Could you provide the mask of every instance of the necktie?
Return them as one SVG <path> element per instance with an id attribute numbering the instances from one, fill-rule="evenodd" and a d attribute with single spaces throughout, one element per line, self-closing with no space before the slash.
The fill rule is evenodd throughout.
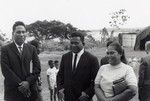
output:
<path id="1" fill-rule="evenodd" d="M 75 54 L 73 67 L 73 73 L 75 71 L 76 67 L 76 66 L 77 54 Z"/>
<path id="2" fill-rule="evenodd" d="M 22 55 L 22 47 L 18 46 L 20 47 L 18 47 L 20 55 Z"/>

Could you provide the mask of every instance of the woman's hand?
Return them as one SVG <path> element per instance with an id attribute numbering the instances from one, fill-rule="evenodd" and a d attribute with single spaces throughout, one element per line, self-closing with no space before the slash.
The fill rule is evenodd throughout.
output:
<path id="1" fill-rule="evenodd" d="M 94 86 L 96 96 L 98 100 L 99 101 L 107 101 L 106 97 L 105 97 L 104 93 L 99 84 L 95 84 L 95 88 Z M 109 101 L 109 100 L 108 99 L 108 101 Z"/>
<path id="2" fill-rule="evenodd" d="M 128 89 L 127 89 L 121 93 L 111 98 L 110 101 L 127 101 L 131 99 L 136 95 L 137 91 L 137 87 L 133 85 L 128 86 Z M 108 98 L 108 100 L 108 101 L 110 100 Z M 107 100 L 106 100 L 106 101 L 107 101 Z"/>

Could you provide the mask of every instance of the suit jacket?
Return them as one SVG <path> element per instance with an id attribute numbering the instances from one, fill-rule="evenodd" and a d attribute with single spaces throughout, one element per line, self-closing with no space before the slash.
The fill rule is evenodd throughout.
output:
<path id="1" fill-rule="evenodd" d="M 140 101 L 149 101 L 150 99 L 150 57 L 148 56 L 143 58 L 142 57 L 139 71 L 139 80 L 138 84 L 139 90 L 139 97 Z"/>
<path id="2" fill-rule="evenodd" d="M 84 51 L 84 52 L 81 56 L 79 61 L 75 72 L 72 72 L 72 56 L 73 56 L 72 52 L 69 52 L 63 55 L 61 60 L 60 69 L 57 76 L 57 84 L 58 90 L 62 89 L 62 88 L 66 89 L 64 90 L 65 96 L 65 101 L 78 101 L 78 99 L 80 96 L 82 91 L 86 93 L 90 98 L 91 100 L 94 94 L 94 80 L 96 76 L 99 66 L 98 59 L 94 56 L 88 52 Z"/>
<path id="3" fill-rule="evenodd" d="M 23 98 L 24 100 L 23 94 L 21 94 L 18 90 L 19 83 L 21 83 L 23 81 L 28 81 L 30 86 L 31 93 L 33 94 L 35 93 L 33 93 L 35 89 L 33 89 L 39 74 L 41 70 L 40 63 L 36 50 L 36 48 L 28 44 L 24 44 L 23 49 L 22 55 L 20 57 L 20 54 L 14 42 L 2 47 L 1 52 L 1 63 L 2 73 L 5 79 L 4 80 L 4 98 L 7 99 L 16 99 L 20 97 L 22 101 L 24 101 Z M 31 62 L 33 66 L 32 69 L 32 73 L 30 70 L 31 67 L 30 66 Z"/>

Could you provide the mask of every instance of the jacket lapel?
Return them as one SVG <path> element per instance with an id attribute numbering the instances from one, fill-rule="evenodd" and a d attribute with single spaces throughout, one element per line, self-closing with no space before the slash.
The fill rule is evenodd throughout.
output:
<path id="1" fill-rule="evenodd" d="M 22 60 L 23 60 L 26 54 L 27 50 L 27 48 L 26 44 L 23 45 L 22 54 Z"/>
<path id="2" fill-rule="evenodd" d="M 10 45 L 11 50 L 20 58 L 20 54 L 17 48 L 17 47 L 14 42 Z"/>
<path id="3" fill-rule="evenodd" d="M 24 60 L 23 62 L 24 58 L 26 49 L 26 45 L 24 43 L 22 55 L 21 57 L 20 54 L 17 48 L 17 47 L 14 42 L 10 45 L 11 50 L 17 55 L 20 60 L 21 67 L 20 67 L 22 70 L 23 75 L 27 75 L 26 71 L 23 64 Z"/>
<path id="4" fill-rule="evenodd" d="M 72 74 L 72 59 L 73 55 L 72 52 L 70 52 L 68 58 L 68 67 L 70 68 L 68 68 L 71 74 Z"/>
<path id="5" fill-rule="evenodd" d="M 83 65 L 86 64 L 86 60 L 87 62 L 86 58 L 87 60 L 85 50 L 84 52 L 81 56 L 76 68 L 75 73 L 74 71 L 74 75 L 78 73 L 79 72 L 82 67 L 83 69 Z"/>

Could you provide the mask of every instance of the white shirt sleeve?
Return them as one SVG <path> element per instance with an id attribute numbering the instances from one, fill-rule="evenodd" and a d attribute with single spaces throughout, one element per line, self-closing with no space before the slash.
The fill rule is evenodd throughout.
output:
<path id="1" fill-rule="evenodd" d="M 133 68 L 129 66 L 127 69 L 126 75 L 125 78 L 128 85 L 132 85 L 137 86 L 137 79 L 135 74 Z"/>
<path id="2" fill-rule="evenodd" d="M 101 74 L 103 70 L 103 66 L 102 65 L 99 69 L 95 79 L 95 84 L 100 84 L 101 78 Z"/>
<path id="3" fill-rule="evenodd" d="M 50 74 L 49 68 L 46 72 L 47 75 L 51 75 Z"/>

